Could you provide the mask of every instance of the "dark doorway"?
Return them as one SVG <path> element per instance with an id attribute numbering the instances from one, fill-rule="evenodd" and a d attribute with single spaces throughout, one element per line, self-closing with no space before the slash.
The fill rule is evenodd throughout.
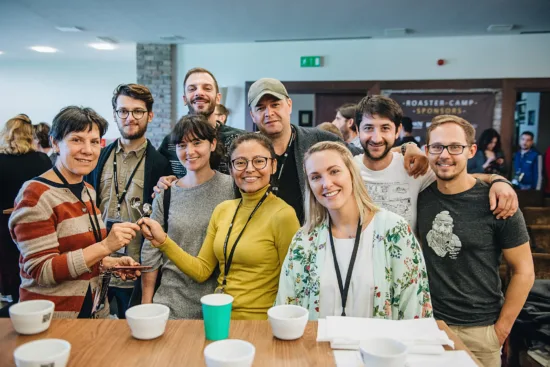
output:
<path id="1" fill-rule="evenodd" d="M 315 96 L 315 126 L 316 126 L 324 122 L 331 122 L 334 120 L 336 113 L 336 109 L 347 103 L 358 103 L 367 94 L 347 93 L 349 94 L 335 93 L 317 93 Z"/>

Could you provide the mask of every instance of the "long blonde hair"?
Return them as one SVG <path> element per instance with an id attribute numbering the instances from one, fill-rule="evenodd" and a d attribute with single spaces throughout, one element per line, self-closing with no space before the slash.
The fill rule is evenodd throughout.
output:
<path id="1" fill-rule="evenodd" d="M 370 212 L 376 212 L 379 210 L 370 197 L 361 176 L 359 168 L 353 160 L 352 155 L 346 146 L 339 142 L 326 141 L 320 142 L 310 147 L 304 157 L 304 164 L 303 168 L 307 183 L 305 191 L 304 204 L 305 220 L 304 227 L 306 234 L 322 223 L 328 218 L 328 210 L 318 202 L 310 186 L 305 166 L 308 159 L 315 153 L 321 152 L 329 150 L 338 153 L 348 169 L 350 173 L 352 184 L 353 195 L 358 206 L 361 222 L 361 224 Z"/>
<path id="2" fill-rule="evenodd" d="M 3 130 L 0 136 L 0 153 L 5 154 L 19 155 L 34 151 L 35 149 L 33 142 L 33 133 L 32 122 L 26 115 L 20 114 L 7 121 Z"/>

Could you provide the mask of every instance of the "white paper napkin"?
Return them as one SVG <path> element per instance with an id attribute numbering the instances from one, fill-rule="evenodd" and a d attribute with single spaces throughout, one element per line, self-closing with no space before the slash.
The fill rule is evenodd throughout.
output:
<path id="1" fill-rule="evenodd" d="M 472 359 L 467 353 L 468 352 L 462 350 L 460 351 L 447 351 L 442 354 L 436 355 L 408 355 L 406 365 L 408 367 L 439 367 L 443 366 L 448 367 L 478 367 Z M 339 350 L 333 350 L 335 361 L 337 367 L 364 367 L 359 351 Z"/>
<path id="2" fill-rule="evenodd" d="M 427 348 L 423 349 L 429 354 L 433 354 L 441 351 L 441 345 L 448 345 L 454 349 L 454 342 L 450 340 L 446 333 L 438 328 L 436 321 L 432 318 L 408 320 L 390 320 L 366 318 L 340 317 L 328 317 L 325 319 L 320 319 L 318 323 L 318 328 L 317 341 L 320 342 L 326 341 L 331 342 L 331 346 L 336 349 L 357 349 L 359 344 L 358 341 L 374 337 L 378 338 L 383 337 L 393 338 L 399 340 L 412 347 L 423 346 L 438 346 L 438 348 Z"/>

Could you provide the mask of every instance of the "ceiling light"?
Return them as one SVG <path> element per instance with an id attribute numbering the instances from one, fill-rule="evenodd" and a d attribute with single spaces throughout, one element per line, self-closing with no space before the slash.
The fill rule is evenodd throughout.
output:
<path id="1" fill-rule="evenodd" d="M 493 25 L 495 24 L 491 25 L 487 28 L 488 33 L 489 32 L 507 32 L 511 31 L 514 27 L 514 25 L 513 24 L 505 25 Z"/>
<path id="2" fill-rule="evenodd" d="M 113 44 L 103 42 L 101 43 L 90 43 L 89 46 L 98 50 L 113 50 L 117 48 L 117 46 Z"/>
<path id="3" fill-rule="evenodd" d="M 82 32 L 84 29 L 80 27 L 72 26 L 65 27 L 63 26 L 57 26 L 56 29 L 62 32 Z"/>
<path id="4" fill-rule="evenodd" d="M 37 52 L 46 53 L 54 53 L 58 52 L 58 50 L 52 47 L 44 46 L 34 46 L 29 48 Z"/>
<path id="5" fill-rule="evenodd" d="M 118 41 L 112 38 L 108 37 L 102 37 L 100 36 L 96 38 L 99 40 L 99 41 L 111 44 L 117 44 L 118 42 Z"/>
<path id="6" fill-rule="evenodd" d="M 2 51 L 0 51 L 0 55 L 1 55 L 5 52 Z"/>

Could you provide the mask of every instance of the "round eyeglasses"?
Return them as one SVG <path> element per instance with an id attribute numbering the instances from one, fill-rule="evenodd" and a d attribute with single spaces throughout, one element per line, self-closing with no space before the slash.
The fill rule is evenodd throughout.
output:
<path id="1" fill-rule="evenodd" d="M 235 170 L 241 171 L 245 170 L 248 166 L 248 163 L 251 162 L 253 167 L 258 170 L 264 169 L 267 165 L 269 159 L 271 159 L 271 158 L 260 156 L 255 156 L 250 160 L 240 157 L 235 159 L 231 161 L 232 165 Z"/>
<path id="2" fill-rule="evenodd" d="M 124 119 L 128 118 L 129 114 L 132 113 L 133 117 L 136 119 L 140 119 L 149 111 L 145 110 L 137 110 L 129 111 L 124 109 L 120 109 L 115 111 L 118 117 L 122 119 Z"/>

